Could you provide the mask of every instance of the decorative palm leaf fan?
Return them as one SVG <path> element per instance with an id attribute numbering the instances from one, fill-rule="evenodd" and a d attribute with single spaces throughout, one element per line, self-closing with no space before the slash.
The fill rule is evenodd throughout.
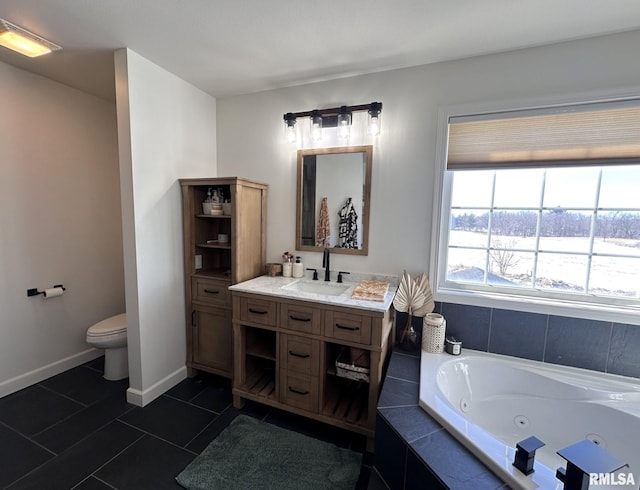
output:
<path id="1" fill-rule="evenodd" d="M 397 311 L 407 313 L 407 322 L 402 332 L 400 340 L 400 346 L 409 341 L 416 342 L 417 334 L 413 328 L 412 323 L 413 316 L 423 317 L 427 314 L 432 312 L 435 306 L 431 289 L 428 280 L 427 275 L 423 273 L 414 279 L 405 270 L 397 292 L 392 303 Z"/>

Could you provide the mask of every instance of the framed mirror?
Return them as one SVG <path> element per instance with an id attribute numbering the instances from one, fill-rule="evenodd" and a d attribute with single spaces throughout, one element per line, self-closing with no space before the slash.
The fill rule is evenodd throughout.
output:
<path id="1" fill-rule="evenodd" d="M 359 146 L 298 150 L 297 159 L 296 246 L 296 250 L 322 252 L 326 243 L 333 253 L 368 255 L 371 179 L 373 146 Z"/>

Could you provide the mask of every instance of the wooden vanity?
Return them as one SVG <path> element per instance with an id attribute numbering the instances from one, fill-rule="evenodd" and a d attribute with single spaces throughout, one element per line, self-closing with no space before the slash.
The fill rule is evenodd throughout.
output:
<path id="1" fill-rule="evenodd" d="M 376 408 L 384 362 L 389 352 L 392 340 L 393 310 L 391 303 L 395 290 L 388 292 L 384 302 L 349 300 L 349 290 L 340 296 L 294 293 L 280 288 L 296 279 L 262 276 L 231 287 L 232 295 L 232 315 L 234 342 L 234 369 L 233 384 L 234 406 L 239 409 L 246 399 L 269 405 L 355 432 L 367 436 L 367 450 L 373 450 Z M 349 364 L 351 356 L 358 356 L 358 364 L 368 366 L 369 372 L 360 380 L 345 377 L 345 369 L 336 369 L 336 359 Z"/>

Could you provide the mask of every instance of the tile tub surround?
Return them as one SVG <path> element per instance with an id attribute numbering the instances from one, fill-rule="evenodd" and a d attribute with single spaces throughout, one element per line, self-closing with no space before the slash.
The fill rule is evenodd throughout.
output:
<path id="1" fill-rule="evenodd" d="M 493 473 L 418 406 L 420 352 L 406 353 L 395 345 L 378 405 L 374 465 L 378 474 L 391 489 L 432 488 L 488 489 L 507 488 Z M 434 310 L 447 318 L 447 335 L 452 335 L 463 341 L 463 348 L 467 348 L 634 377 L 640 377 L 640 364 L 636 355 L 640 348 L 640 326 L 580 319 L 438 302 Z M 402 313 L 397 313 L 397 321 L 402 324 Z"/>
<path id="2" fill-rule="evenodd" d="M 420 352 L 410 354 L 395 350 L 391 356 L 386 377 L 378 404 L 376 426 L 376 438 L 374 458 L 374 468 L 390 489 L 426 489 L 482 490 L 509 489 L 505 484 L 418 405 L 420 366 Z"/>
<path id="3" fill-rule="evenodd" d="M 505 355 L 633 377 L 640 377 L 640 365 L 637 354 L 640 350 L 640 326 L 550 315 L 454 304 L 450 303 L 436 303 L 436 311 L 447 319 L 447 336 L 451 335 L 462 341 L 462 347 Z"/>

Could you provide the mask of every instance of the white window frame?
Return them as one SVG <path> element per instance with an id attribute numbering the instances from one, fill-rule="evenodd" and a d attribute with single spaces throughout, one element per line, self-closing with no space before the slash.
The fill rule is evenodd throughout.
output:
<path id="1" fill-rule="evenodd" d="M 598 303 L 590 303 L 587 296 L 570 299 L 545 298 L 542 291 L 539 295 L 529 295 L 522 291 L 512 294 L 500 290 L 495 292 L 475 289 L 473 284 L 464 284 L 448 282 L 446 268 L 447 244 L 451 214 L 451 207 L 452 174 L 446 172 L 448 141 L 448 129 L 450 117 L 552 107 L 567 105 L 640 98 L 640 88 L 635 90 L 616 93 L 585 94 L 568 97 L 515 101 L 473 103 L 440 107 L 438 115 L 436 154 L 434 177 L 434 193 L 432 239 L 430 259 L 430 280 L 436 301 L 561 316 L 640 325 L 640 301 L 635 305 L 610 305 Z"/>

